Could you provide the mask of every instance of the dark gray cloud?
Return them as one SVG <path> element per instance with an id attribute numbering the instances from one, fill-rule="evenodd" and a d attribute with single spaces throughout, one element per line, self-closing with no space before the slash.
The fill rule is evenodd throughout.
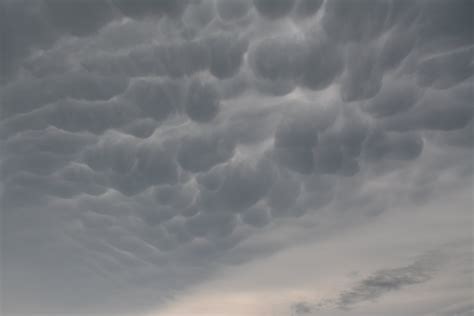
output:
<path id="1" fill-rule="evenodd" d="M 337 307 L 343 309 L 349 309 L 360 303 L 368 301 L 374 301 L 386 294 L 395 291 L 403 289 L 405 287 L 427 282 L 432 278 L 433 271 L 432 262 L 425 258 L 403 267 L 391 269 L 386 269 L 377 271 L 371 275 L 355 284 L 351 289 L 340 294 L 336 302 Z"/>
<path id="2" fill-rule="evenodd" d="M 394 115 L 400 112 L 406 111 L 413 107 L 419 98 L 421 93 L 414 83 L 405 78 L 406 79 L 393 80 L 390 82 L 384 82 L 382 89 L 371 100 L 367 102 L 364 109 L 371 114 L 377 117 L 380 117 Z"/>
<path id="3" fill-rule="evenodd" d="M 251 6 L 250 0 L 231 0 L 227 1 L 220 1 L 216 2 L 217 11 L 221 19 L 226 20 L 232 20 L 241 18 L 245 16 L 248 12 Z"/>
<path id="4" fill-rule="evenodd" d="M 303 85 L 311 89 L 316 90 L 324 89 L 330 85 L 343 70 L 343 61 L 341 49 L 337 44 L 332 42 L 326 38 L 319 39 L 315 39 L 314 42 L 309 43 L 309 47 L 307 49 L 307 54 L 302 71 L 300 79 Z"/>
<path id="5" fill-rule="evenodd" d="M 321 7 L 324 1 L 322 0 L 300 0 L 296 2 L 295 12 L 298 17 L 306 18 L 316 14 Z"/>
<path id="6" fill-rule="evenodd" d="M 216 78 L 226 78 L 234 75 L 239 69 L 242 63 L 243 55 L 247 48 L 247 42 L 238 38 L 235 34 L 231 34 L 227 35 L 223 35 L 210 39 L 208 45 L 210 49 L 210 71 Z"/>
<path id="7" fill-rule="evenodd" d="M 73 99 L 94 100 L 107 100 L 120 93 L 125 90 L 128 84 L 128 79 L 121 77 L 108 77 L 96 76 L 86 72 L 71 72 L 66 74 L 40 79 L 31 79 L 13 83 L 6 86 L 2 91 L 1 97 L 3 105 L 2 108 L 2 117 L 6 118 L 16 114 L 30 112 L 45 105 L 69 98 Z"/>
<path id="8" fill-rule="evenodd" d="M 207 122 L 213 119 L 218 113 L 220 107 L 219 98 L 216 91 L 214 90 L 212 86 L 203 83 L 199 81 L 192 81 L 188 89 L 185 104 L 185 109 L 186 113 L 191 120 L 198 122 Z"/>
<path id="9" fill-rule="evenodd" d="M 462 93 L 462 86 L 461 89 L 453 89 L 454 91 L 441 92 L 436 90 L 431 90 L 425 93 L 416 105 L 409 111 L 403 112 L 398 115 L 387 118 L 384 123 L 388 129 L 401 131 L 422 129 L 437 130 L 442 130 L 447 131 L 460 129 L 469 124 L 473 117 L 474 109 L 470 101 Z"/>
<path id="10" fill-rule="evenodd" d="M 234 155 L 234 144 L 225 142 L 227 141 L 218 135 L 207 135 L 205 134 L 201 136 L 193 136 L 183 139 L 178 152 L 178 161 L 182 168 L 193 172 L 206 171 L 218 164 L 228 161 Z"/>
<path id="11" fill-rule="evenodd" d="M 264 197 L 273 183 L 274 173 L 271 163 L 268 159 L 263 159 L 256 162 L 239 162 L 231 165 L 225 171 L 224 178 L 220 187 L 215 193 L 209 196 L 201 195 L 205 208 L 212 210 L 244 210 L 257 203 L 260 199 Z"/>
<path id="12" fill-rule="evenodd" d="M 375 49 L 369 49 L 364 45 L 349 45 L 347 53 L 347 58 L 351 59 L 347 63 L 347 69 L 342 79 L 341 90 L 341 94 L 344 101 L 349 102 L 370 99 L 376 95 L 382 86 L 383 72 L 375 61 L 377 57 Z"/>
<path id="13" fill-rule="evenodd" d="M 370 1 L 362 1 L 358 3 L 338 0 L 326 2 L 326 13 L 323 17 L 323 26 L 330 35 L 342 40 L 357 41 L 371 39 L 379 35 L 390 25 L 385 24 L 391 8 L 391 1 L 378 1 L 374 3 Z"/>
<path id="14" fill-rule="evenodd" d="M 307 315 L 312 313 L 313 311 L 313 307 L 307 303 L 305 302 L 296 302 L 298 303 L 294 303 L 291 307 L 291 313 L 298 316 L 301 315 Z"/>
<path id="15" fill-rule="evenodd" d="M 373 134 L 369 135 L 366 144 L 366 148 L 365 152 L 370 159 L 375 159 L 375 160 L 387 158 L 399 160 L 410 160 L 419 156 L 423 147 L 423 141 L 419 135 L 406 133 L 389 133 L 378 130 L 374 130 Z"/>
<path id="16" fill-rule="evenodd" d="M 187 42 L 157 45 L 134 48 L 128 52 L 113 54 L 107 53 L 94 55 L 85 59 L 83 62 L 84 67 L 90 71 L 110 75 L 142 76 L 151 75 L 169 75 L 173 77 L 180 77 L 194 73 L 207 68 L 209 63 L 209 52 L 206 46 L 196 41 L 187 41 Z"/>
<path id="17" fill-rule="evenodd" d="M 304 174 L 313 173 L 315 160 L 314 153 L 320 148 L 319 143 L 320 135 L 326 128 L 332 124 L 337 114 L 337 109 L 318 109 L 317 105 L 309 104 L 300 104 L 296 103 L 297 109 L 290 110 L 282 119 L 275 132 L 274 149 L 275 160 L 292 170 Z"/>
<path id="18" fill-rule="evenodd" d="M 281 18 L 288 14 L 292 9 L 294 4 L 294 0 L 276 0 L 272 1 L 266 0 L 254 0 L 254 5 L 257 11 L 264 17 L 270 19 L 276 19 Z"/>
<path id="19" fill-rule="evenodd" d="M 70 3 L 54 0 L 47 0 L 39 1 L 32 5 L 27 1 L 2 1 L 1 11 L 2 15 L 2 37 L 3 41 L 2 54 L 2 82 L 11 77 L 15 77 L 23 65 L 23 60 L 36 50 L 47 49 L 63 38 L 71 36 L 83 37 L 92 35 L 117 17 L 114 7 L 107 1 L 74 1 Z"/>
<path id="20" fill-rule="evenodd" d="M 55 28 L 76 36 L 85 36 L 91 34 L 105 25 L 113 18 L 113 13 L 112 8 L 107 1 L 100 1 L 83 0 L 70 3 L 58 0 L 44 0 L 47 18 Z"/>
<path id="21" fill-rule="evenodd" d="M 472 58 L 474 51 L 473 46 L 444 53 L 423 59 L 420 63 L 418 69 L 417 76 L 419 83 L 423 86 L 430 86 L 437 89 L 445 89 L 453 86 L 473 76 L 474 74 L 473 58 Z"/>
<path id="22" fill-rule="evenodd" d="M 113 0 L 112 3 L 119 9 L 121 13 L 125 15 L 135 19 L 139 19 L 149 17 L 154 17 L 169 16 L 174 17 L 178 16 L 183 13 L 186 7 L 188 0 L 179 0 L 175 1 L 167 0 L 154 1 L 146 0 L 140 0 L 132 2 L 125 0 Z"/>
<path id="23" fill-rule="evenodd" d="M 257 44 L 253 53 L 254 63 L 254 70 L 258 76 L 260 76 L 265 79 L 274 80 L 292 79 L 300 73 L 304 65 L 305 43 L 295 38 L 268 38 Z"/>
<path id="24" fill-rule="evenodd" d="M 265 207 L 253 206 L 244 211 L 241 215 L 241 220 L 242 218 L 243 222 L 249 225 L 257 227 L 262 227 L 268 224 L 271 220 L 271 216 L 268 211 Z"/>
<path id="25" fill-rule="evenodd" d="M 474 32 L 472 26 L 472 18 L 468 12 L 472 11 L 474 3 L 468 0 L 459 0 L 448 2 L 438 0 L 433 2 L 427 1 L 422 1 L 419 3 L 420 9 L 419 8 L 420 24 L 419 33 L 423 44 L 431 46 L 432 44 L 441 48 L 454 47 L 452 46 L 460 47 L 466 45 L 471 45 Z"/>
<path id="26" fill-rule="evenodd" d="M 393 172 L 393 186 L 413 190 L 403 198 L 417 202 L 436 188 L 434 173 L 473 174 L 467 162 L 472 145 L 472 75 L 472 1 L 364 1 L 356 3 L 334 0 L 122 1 L 71 1 L 45 0 L 32 3 L 6 0 L 1 3 L 2 61 L 0 134 L 2 198 L 2 276 L 2 296 L 5 314 L 47 313 L 135 314 L 179 295 L 183 289 L 208 278 L 212 271 L 236 262 L 245 262 L 272 252 L 279 248 L 250 245 L 255 237 L 306 214 L 335 221 L 349 205 L 370 209 L 379 202 L 378 190 L 363 192 L 365 182 Z M 423 281 L 424 271 L 418 263 L 401 268 L 379 271 L 340 296 L 340 305 L 350 306 Z M 358 218 L 375 213 L 353 211 Z M 294 308 L 304 314 L 307 306 L 303 304 Z M 324 206 L 342 206 L 331 213 Z M 407 192 L 393 189 L 395 196 Z M 401 176 L 411 172 L 413 178 Z"/>
<path id="27" fill-rule="evenodd" d="M 152 82 L 141 80 L 143 81 L 136 81 L 131 84 L 125 95 L 126 100 L 135 104 L 139 107 L 145 117 L 152 118 L 158 121 L 164 120 L 174 112 L 178 110 L 182 101 L 182 93 L 180 90 L 180 86 L 171 81 L 157 82 Z"/>

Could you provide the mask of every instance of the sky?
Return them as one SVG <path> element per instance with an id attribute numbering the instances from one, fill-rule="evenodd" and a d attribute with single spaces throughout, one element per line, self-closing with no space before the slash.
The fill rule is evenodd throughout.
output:
<path id="1" fill-rule="evenodd" d="M 1 60 L 0 95 L 0 314 L 7 316 L 376 316 L 474 316 L 473 125 L 474 31 L 473 0 L 37 0 L 2 0 L 0 4 Z"/>

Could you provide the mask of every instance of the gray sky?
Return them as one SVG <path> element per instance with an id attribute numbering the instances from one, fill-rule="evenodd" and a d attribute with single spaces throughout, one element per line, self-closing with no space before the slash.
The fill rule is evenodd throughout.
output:
<path id="1" fill-rule="evenodd" d="M 466 316 L 474 314 L 473 237 L 473 148 L 474 0 L 361 0 L 357 1 L 337 0 L 155 0 L 5 0 L 1 1 L 1 116 L 0 120 L 1 198 L 0 305 L 2 315 L 120 316 L 372 316 Z"/>

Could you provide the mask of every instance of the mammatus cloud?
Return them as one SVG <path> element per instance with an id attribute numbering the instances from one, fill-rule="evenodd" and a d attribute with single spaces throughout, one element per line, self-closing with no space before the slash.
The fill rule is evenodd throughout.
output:
<path id="1" fill-rule="evenodd" d="M 382 213 L 390 200 L 408 207 L 440 194 L 443 181 L 466 183 L 472 175 L 472 154 L 473 2 L 469 0 L 370 1 L 310 0 L 239 0 L 161 1 L 139 0 L 70 1 L 48 0 L 37 1 L 7 0 L 1 2 L 1 115 L 0 128 L 2 200 L 2 306 L 4 314 L 139 314 L 180 296 L 184 290 L 207 279 L 227 265 L 256 260 L 279 249 L 279 241 L 266 247 L 255 245 L 260 235 L 303 216 L 337 227 Z M 341 295 L 338 305 L 348 307 L 425 279 L 417 264 L 398 269 L 381 270 Z M 307 238 L 321 235 L 314 228 Z M 306 304 L 294 308 L 305 314 Z"/>

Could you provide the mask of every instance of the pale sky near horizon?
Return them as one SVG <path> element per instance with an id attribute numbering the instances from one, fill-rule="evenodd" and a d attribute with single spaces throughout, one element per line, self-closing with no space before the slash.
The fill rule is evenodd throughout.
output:
<path id="1" fill-rule="evenodd" d="M 215 316 L 226 315 L 271 316 L 290 315 L 287 305 L 304 302 L 314 310 L 314 315 L 405 315 L 411 312 L 413 307 L 419 308 L 419 315 L 432 315 L 433 310 L 440 312 L 444 309 L 448 311 L 457 307 L 469 308 L 472 297 L 472 276 L 466 276 L 463 269 L 472 273 L 472 258 L 468 249 L 472 244 L 472 201 L 471 192 L 450 194 L 448 199 L 434 199 L 432 203 L 410 209 L 417 214 L 413 216 L 395 208 L 368 222 L 346 230 L 342 234 L 323 241 L 309 241 L 282 251 L 275 255 L 223 271 L 211 280 L 188 291 L 183 298 L 171 303 L 161 311 L 144 314 L 150 316 L 183 316 L 190 315 Z M 334 311 L 332 303 L 318 308 L 318 304 L 327 299 L 337 299 L 341 292 L 382 267 L 398 268 L 408 266 L 419 259 L 420 255 L 432 257 L 439 262 L 434 263 L 435 278 L 429 282 L 384 295 L 373 302 L 362 302 L 349 311 Z M 454 203 L 459 207 L 453 217 L 445 215 L 446 209 L 451 209 Z M 401 225 L 406 225 L 404 237 L 399 235 Z"/>
<path id="2" fill-rule="evenodd" d="M 37 0 L 2 0 L 0 4 L 1 60 L 0 95 L 0 315 L 11 316 L 467 316 L 474 315 L 473 123 L 474 27 L 474 0 Z"/>

